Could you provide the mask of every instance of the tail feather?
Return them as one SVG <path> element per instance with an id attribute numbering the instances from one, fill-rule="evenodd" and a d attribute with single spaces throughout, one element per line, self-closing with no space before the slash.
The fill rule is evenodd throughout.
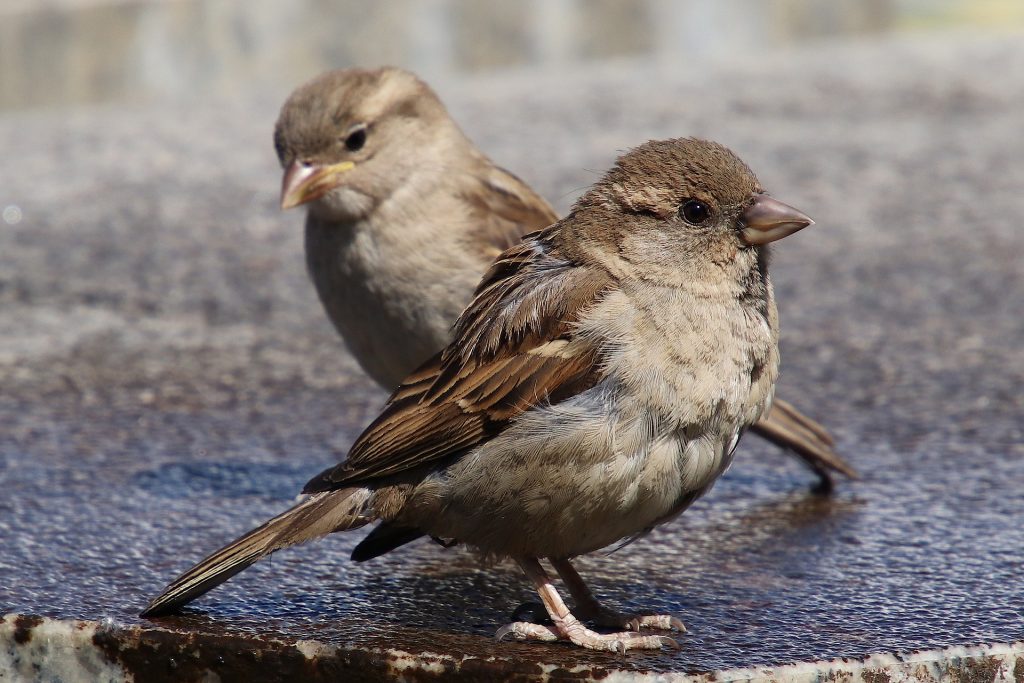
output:
<path id="1" fill-rule="evenodd" d="M 834 439 L 825 427 L 797 409 L 790 403 L 776 396 L 774 399 L 772 409 L 781 417 L 786 418 L 812 434 L 824 444 L 830 447 L 835 445 Z"/>
<path id="2" fill-rule="evenodd" d="M 790 404 L 776 397 L 770 412 L 763 416 L 761 421 L 751 427 L 751 431 L 755 432 L 782 447 L 790 449 L 803 460 L 813 470 L 824 477 L 831 470 L 852 478 L 858 478 L 857 472 L 840 456 L 835 452 L 833 439 L 824 427 L 801 413 Z"/>
<path id="3" fill-rule="evenodd" d="M 306 542 L 334 532 L 359 527 L 372 520 L 361 515 L 370 493 L 367 489 L 343 489 L 314 495 L 215 552 L 174 580 L 161 595 L 154 599 L 139 616 L 154 617 L 170 614 L 276 550 Z"/>
<path id="4" fill-rule="evenodd" d="M 351 558 L 354 562 L 362 562 L 372 559 L 396 549 L 401 546 L 416 540 L 427 534 L 416 528 L 399 526 L 384 522 L 372 530 L 352 551 Z"/>

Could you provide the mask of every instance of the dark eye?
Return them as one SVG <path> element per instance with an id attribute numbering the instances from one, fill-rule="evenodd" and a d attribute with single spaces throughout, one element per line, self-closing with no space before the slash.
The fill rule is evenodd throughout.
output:
<path id="1" fill-rule="evenodd" d="M 358 151 L 363 147 L 366 141 L 367 132 L 365 126 L 360 126 L 348 134 L 344 141 L 345 147 L 350 151 Z"/>
<path id="2" fill-rule="evenodd" d="M 711 212 L 707 204 L 698 200 L 691 199 L 684 202 L 680 209 L 680 213 L 686 222 L 694 225 L 698 225 L 706 221 L 709 217 Z"/>

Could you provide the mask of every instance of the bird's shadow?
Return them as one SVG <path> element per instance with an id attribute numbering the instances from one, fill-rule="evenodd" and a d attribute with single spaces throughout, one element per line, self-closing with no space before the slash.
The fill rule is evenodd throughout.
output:
<path id="1" fill-rule="evenodd" d="M 404 637 L 421 638 L 423 633 L 491 638 L 498 627 L 512 620 L 518 606 L 537 600 L 533 588 L 511 561 L 483 568 L 466 551 L 442 549 L 424 539 L 377 560 L 332 572 L 332 562 L 274 556 L 275 572 L 303 571 L 301 588 L 294 579 L 269 585 L 265 582 L 224 595 L 210 594 L 199 609 L 192 607 L 162 623 L 188 629 L 319 639 L 326 642 L 368 645 Z M 706 610 L 709 619 L 728 607 L 722 596 L 704 595 L 700 584 L 692 579 L 692 567 L 681 567 L 682 562 L 728 568 L 727 559 L 757 557 L 766 572 L 792 577 L 794 572 L 808 571 L 822 545 L 843 542 L 834 531 L 859 508 L 858 502 L 793 492 L 748 508 L 744 513 L 691 528 L 680 525 L 662 527 L 634 547 L 609 556 L 589 556 L 576 562 L 584 577 L 604 603 L 617 610 L 638 612 L 695 613 Z M 620 557 L 631 554 L 626 570 Z"/>

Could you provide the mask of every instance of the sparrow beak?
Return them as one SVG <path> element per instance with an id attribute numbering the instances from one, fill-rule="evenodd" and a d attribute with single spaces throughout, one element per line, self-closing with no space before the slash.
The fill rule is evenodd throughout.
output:
<path id="1" fill-rule="evenodd" d="M 325 166 L 305 163 L 296 159 L 287 169 L 283 177 L 280 204 L 283 210 L 295 207 L 320 198 L 328 192 L 342 184 L 342 175 L 353 168 L 355 164 L 349 160 Z"/>
<path id="2" fill-rule="evenodd" d="M 754 201 L 742 213 L 739 218 L 741 229 L 740 238 L 745 244 L 753 246 L 764 245 L 783 238 L 813 224 L 813 220 L 798 210 L 763 194 L 755 195 Z"/>

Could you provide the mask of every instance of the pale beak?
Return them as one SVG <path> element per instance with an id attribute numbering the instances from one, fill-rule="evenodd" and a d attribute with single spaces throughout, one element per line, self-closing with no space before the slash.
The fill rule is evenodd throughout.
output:
<path id="1" fill-rule="evenodd" d="M 749 206 L 739 216 L 741 228 L 741 240 L 750 246 L 763 245 L 781 239 L 813 224 L 813 220 L 798 210 L 766 195 L 759 194 Z"/>
<path id="2" fill-rule="evenodd" d="M 355 164 L 349 160 L 329 165 L 310 164 L 296 160 L 287 168 L 283 177 L 280 204 L 282 209 L 287 209 L 304 204 L 319 198 L 343 183 L 342 177 L 344 173 L 354 168 Z"/>

